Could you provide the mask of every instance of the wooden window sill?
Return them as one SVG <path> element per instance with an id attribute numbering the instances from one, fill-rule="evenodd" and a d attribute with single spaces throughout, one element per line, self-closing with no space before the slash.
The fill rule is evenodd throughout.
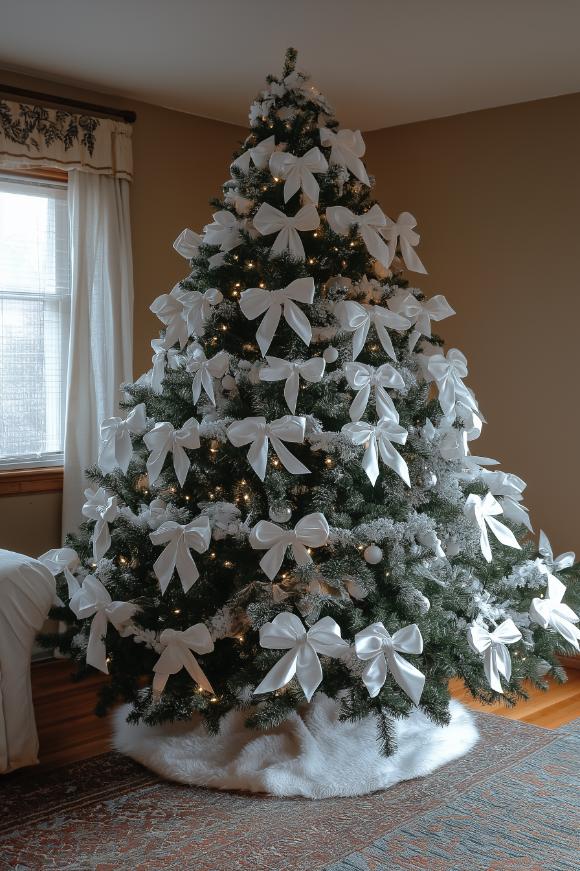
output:
<path id="1" fill-rule="evenodd" d="M 0 496 L 5 496 L 21 494 L 62 492 L 63 486 L 63 467 L 55 466 L 53 467 L 34 468 L 0 471 Z"/>

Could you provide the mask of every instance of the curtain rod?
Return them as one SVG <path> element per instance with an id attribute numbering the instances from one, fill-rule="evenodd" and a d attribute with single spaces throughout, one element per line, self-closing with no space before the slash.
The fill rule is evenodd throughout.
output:
<path id="1" fill-rule="evenodd" d="M 134 111 L 118 109 L 99 105 L 88 102 L 61 97 L 20 88 L 0 83 L 0 94 L 6 94 L 12 96 L 22 97 L 35 103 L 51 103 L 71 109 L 81 110 L 85 114 L 89 114 L 94 113 L 120 119 L 130 124 L 135 123 L 137 116 Z"/>

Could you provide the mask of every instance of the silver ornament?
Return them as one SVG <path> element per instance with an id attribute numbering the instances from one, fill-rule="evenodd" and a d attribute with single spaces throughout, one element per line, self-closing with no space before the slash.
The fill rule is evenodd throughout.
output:
<path id="1" fill-rule="evenodd" d="M 379 546 L 375 545 L 370 545 L 365 548 L 363 555 L 366 562 L 372 565 L 378 564 L 382 560 L 383 556 L 383 552 Z"/>
<path id="2" fill-rule="evenodd" d="M 432 488 L 436 485 L 438 480 L 437 476 L 434 472 L 428 471 L 423 475 L 422 481 L 424 488 Z"/>
<path id="3" fill-rule="evenodd" d="M 278 523 L 283 523 L 287 522 L 291 519 L 292 513 L 292 509 L 288 506 L 280 506 L 276 507 L 271 507 L 269 510 L 269 516 L 272 521 Z"/>
<path id="4" fill-rule="evenodd" d="M 227 373 L 222 379 L 221 383 L 224 390 L 231 390 L 235 388 L 236 384 L 235 380 L 233 376 Z"/>
<path id="5" fill-rule="evenodd" d="M 322 356 L 326 363 L 330 364 L 335 362 L 338 358 L 339 354 L 337 349 L 329 345 L 324 351 Z"/>

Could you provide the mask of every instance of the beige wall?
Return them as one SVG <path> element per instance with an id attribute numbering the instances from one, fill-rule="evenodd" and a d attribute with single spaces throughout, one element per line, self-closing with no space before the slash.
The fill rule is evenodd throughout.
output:
<path id="1" fill-rule="evenodd" d="M 580 94 L 566 96 L 366 133 L 368 166 L 377 178 L 377 196 L 385 212 L 394 217 L 404 209 L 416 215 L 422 235 L 420 254 L 431 275 L 415 278 L 429 296 L 442 291 L 458 314 L 440 326 L 449 346 L 464 350 L 470 366 L 469 383 L 474 389 L 489 423 L 481 439 L 473 445 L 475 452 L 502 460 L 502 469 L 516 473 L 528 481 L 527 500 L 535 529 L 545 528 L 555 549 L 580 548 L 578 497 L 580 489 L 580 435 L 578 327 L 580 320 L 580 168 Z"/>
<path id="2" fill-rule="evenodd" d="M 242 128 L 137 102 L 64 86 L 0 70 L 0 83 L 21 87 L 117 107 L 134 109 L 138 114 L 133 134 L 134 180 L 132 187 L 132 222 L 135 295 L 134 338 L 135 377 L 150 367 L 150 340 L 158 334 L 159 322 L 149 311 L 149 306 L 155 297 L 170 290 L 175 282 L 186 274 L 186 262 L 172 250 L 172 242 L 186 225 L 199 230 L 212 215 L 208 200 L 220 193 L 220 186 L 227 176 L 232 153 L 246 134 Z M 0 547 L 37 555 L 47 549 L 60 544 L 60 496 L 56 494 L 0 497 Z"/>

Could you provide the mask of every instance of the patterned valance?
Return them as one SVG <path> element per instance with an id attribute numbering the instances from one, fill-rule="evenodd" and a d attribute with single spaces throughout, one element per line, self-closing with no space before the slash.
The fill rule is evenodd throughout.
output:
<path id="1" fill-rule="evenodd" d="M 28 104 L 0 100 L 0 168 L 11 169 L 47 167 L 68 171 L 74 169 L 132 180 L 132 164 L 131 125 L 122 122 Z"/>

